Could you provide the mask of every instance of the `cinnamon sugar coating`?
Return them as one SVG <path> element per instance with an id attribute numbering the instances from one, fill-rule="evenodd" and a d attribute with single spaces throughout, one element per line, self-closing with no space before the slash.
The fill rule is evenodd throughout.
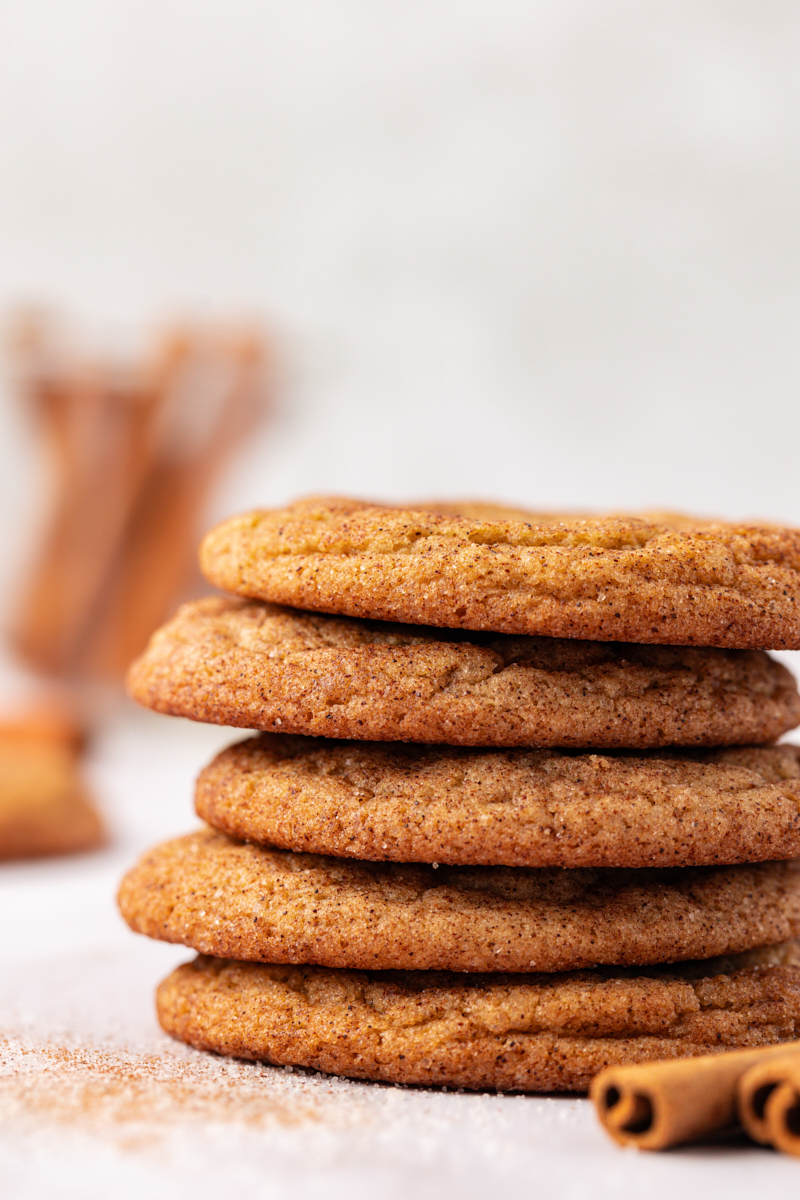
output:
<path id="1" fill-rule="evenodd" d="M 487 505 L 437 505 L 402 508 L 314 496 L 282 509 L 251 512 L 225 521 L 208 534 L 201 547 L 201 566 L 210 582 L 229 592 L 306 609 L 418 624 L 586 639 L 741 648 L 800 648 L 800 530 L 706 521 L 667 514 L 620 517 L 584 517 L 528 513 Z"/>
<path id="2" fill-rule="evenodd" d="M 160 985 L 157 995 L 157 1014 L 164 1031 L 196 1048 L 279 1064 L 290 1064 L 352 1077 L 398 1083 L 530 1091 L 585 1091 L 596 1073 L 608 1066 L 774 1044 L 800 1038 L 800 958 L 795 944 L 723 960 L 644 970 L 603 969 L 550 976 L 462 976 L 428 972 L 355 972 L 305 966 L 267 965 L 200 958 L 179 968 Z"/>
<path id="3" fill-rule="evenodd" d="M 667 745 L 713 745 L 771 742 L 800 722 L 800 700 L 792 674 L 763 652 L 593 642 L 483 634 L 386 624 L 307 613 L 263 603 L 213 597 L 187 604 L 156 635 L 129 673 L 129 691 L 140 703 L 160 711 L 218 724 L 335 737 L 471 745 L 642 748 Z"/>
<path id="4" fill-rule="evenodd" d="M 800 855 L 800 748 L 788 745 L 708 751 L 654 752 L 650 755 L 571 753 L 552 750 L 485 750 L 351 742 L 264 734 L 227 747 L 199 776 L 195 800 L 198 816 L 229 835 L 289 849 L 361 859 L 541 867 L 626 867 L 706 865 L 784 859 Z"/>
<path id="5" fill-rule="evenodd" d="M 222 958 L 374 969 L 438 969 L 460 971 L 562 971 L 609 963 L 625 965 L 712 957 L 800 936 L 800 864 L 793 862 L 726 867 L 664 870 L 531 870 L 499 867 L 465 868 L 365 862 L 300 854 L 236 842 L 208 829 L 157 846 L 124 878 L 118 898 L 123 916 L 135 931 Z"/>

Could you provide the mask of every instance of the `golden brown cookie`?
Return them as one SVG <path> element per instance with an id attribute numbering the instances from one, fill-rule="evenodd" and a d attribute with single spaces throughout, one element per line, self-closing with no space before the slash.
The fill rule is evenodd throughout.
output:
<path id="1" fill-rule="evenodd" d="M 264 733 L 225 749 L 198 777 L 195 806 L 200 818 L 229 835 L 293 850 L 372 860 L 542 867 L 627 867 L 706 865 L 784 859 L 800 855 L 800 748 L 788 745 L 646 755 L 571 753 L 549 750 L 512 751 L 330 741 Z"/>
<path id="2" fill-rule="evenodd" d="M 800 936 L 800 862 L 769 863 L 750 866 L 621 871 L 478 867 L 466 868 L 363 862 L 292 853 L 234 841 L 208 828 L 154 848 L 124 879 L 118 896 L 122 914 L 133 930 L 160 940 L 178 942 L 215 957 L 372 969 L 437 969 L 461 971 L 561 971 L 608 963 L 626 965 L 712 957 Z"/>
<path id="3" fill-rule="evenodd" d="M 311 497 L 283 509 L 251 512 L 224 522 L 207 535 L 201 549 L 201 566 L 211 583 L 236 594 L 324 612 L 429 625 L 598 640 L 748 648 L 800 648 L 800 531 L 769 526 L 726 524 L 660 514 L 650 517 L 550 517 L 487 506 L 452 506 L 397 508 L 337 498 Z"/>
<path id="4" fill-rule="evenodd" d="M 530 1091 L 585 1091 L 596 1073 L 608 1066 L 774 1044 L 800 1038 L 800 957 L 794 944 L 723 961 L 637 971 L 603 970 L 547 976 L 464 976 L 422 972 L 386 973 L 331 970 L 320 967 L 252 964 L 201 957 L 175 971 L 157 990 L 157 1010 L 161 1026 L 171 1035 L 197 1048 L 279 1064 L 292 1064 L 340 1075 L 398 1083 Z"/>
<path id="5" fill-rule="evenodd" d="M 92 849 L 102 844 L 105 838 L 102 823 L 88 795 L 77 761 L 78 735 L 74 728 L 45 718 L 32 718 L 0 724 L 0 860 L 64 854 Z"/>
<path id="6" fill-rule="evenodd" d="M 269 604 L 216 597 L 189 603 L 158 633 L 129 673 L 129 687 L 136 700 L 159 711 L 219 724 L 336 737 L 473 745 L 641 748 L 669 745 L 723 745 L 773 741 L 800 722 L 800 700 L 792 674 L 762 651 L 653 646 L 474 633 L 386 624 L 302 612 Z"/>

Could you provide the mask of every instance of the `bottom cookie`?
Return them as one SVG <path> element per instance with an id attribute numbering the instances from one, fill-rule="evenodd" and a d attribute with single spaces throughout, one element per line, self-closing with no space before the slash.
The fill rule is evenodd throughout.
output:
<path id="1" fill-rule="evenodd" d="M 791 942 L 720 959 L 649 969 L 600 969 L 551 975 L 466 975 L 436 972 L 371 972 L 237 962 L 201 956 L 175 970 L 157 991 L 157 1015 L 165 1032 L 197 1048 L 282 1065 L 290 1064 L 355 1078 L 397 1083 L 542 1092 L 585 1091 L 594 1075 L 607 1066 L 779 1043 L 800 1038 L 800 942 Z"/>

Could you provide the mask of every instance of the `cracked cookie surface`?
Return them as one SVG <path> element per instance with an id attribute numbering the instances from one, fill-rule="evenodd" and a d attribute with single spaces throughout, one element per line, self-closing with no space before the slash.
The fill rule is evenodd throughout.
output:
<path id="1" fill-rule="evenodd" d="M 194 804 L 201 819 L 232 836 L 293 850 L 373 860 L 543 867 L 628 867 L 706 865 L 785 859 L 800 856 L 800 748 L 789 745 L 643 755 L 572 753 L 549 750 L 483 750 L 353 742 L 264 734 L 227 747 L 199 774 Z"/>
<path id="2" fill-rule="evenodd" d="M 800 864 L 793 862 L 728 867 L 640 870 L 532 870 L 497 867 L 456 867 L 364 862 L 288 852 L 237 842 L 208 829 L 160 845 L 144 856 L 123 881 L 118 901 L 124 918 L 135 931 L 160 940 L 178 942 L 215 957 L 373 969 L 439 969 L 459 971 L 562 971 L 609 963 L 625 965 L 711 957 L 800 936 Z"/>
<path id="3" fill-rule="evenodd" d="M 213 597 L 187 604 L 154 637 L 129 674 L 129 690 L 140 703 L 159 711 L 219 724 L 330 737 L 471 745 L 642 748 L 670 745 L 720 745 L 771 742 L 800 722 L 800 698 L 792 675 L 765 652 L 613 643 L 476 633 L 371 622 L 303 612 L 265 603 Z"/>
<path id="4" fill-rule="evenodd" d="M 158 1019 L 167 1033 L 199 1049 L 359 1078 L 398 1083 L 530 1091 L 585 1091 L 594 1075 L 607 1066 L 769 1045 L 800 1038 L 800 956 L 795 943 L 721 960 L 645 970 L 600 970 L 548 976 L 462 976 L 423 972 L 355 972 L 305 966 L 269 965 L 201 958 L 179 968 L 160 985 L 157 995 Z"/>
<path id="5" fill-rule="evenodd" d="M 282 509 L 251 512 L 225 521 L 206 536 L 201 548 L 201 565 L 209 581 L 229 592 L 306 609 L 418 624 L 599 640 L 748 648 L 800 648 L 800 530 L 706 521 L 668 514 L 619 517 L 584 517 L 528 513 L 491 505 L 447 504 L 401 508 L 338 498 L 312 497 Z"/>

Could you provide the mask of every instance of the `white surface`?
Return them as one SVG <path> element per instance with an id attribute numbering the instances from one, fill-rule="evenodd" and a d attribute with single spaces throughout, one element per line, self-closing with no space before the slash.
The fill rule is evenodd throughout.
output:
<path id="1" fill-rule="evenodd" d="M 197 1196 L 323 1196 L 354 1200 L 414 1196 L 476 1198 L 495 1193 L 611 1199 L 640 1193 L 657 1200 L 678 1195 L 701 1198 L 710 1190 L 736 1199 L 763 1190 L 773 1196 L 796 1195 L 800 1163 L 742 1143 L 647 1156 L 616 1149 L 602 1132 L 587 1101 L 571 1098 L 472 1095 L 354 1083 L 226 1060 L 188 1050 L 161 1034 L 153 1016 L 153 992 L 157 981 L 192 954 L 180 948 L 145 941 L 128 932 L 114 911 L 113 898 L 120 875 L 147 844 L 192 827 L 190 781 L 216 748 L 231 739 L 231 732 L 126 710 L 113 719 L 92 756 L 92 778 L 115 825 L 117 840 L 109 851 L 70 860 L 3 867 L 0 873 L 0 940 L 4 948 L 0 987 L 0 1175 L 2 1196 L 22 1200 Z"/>

